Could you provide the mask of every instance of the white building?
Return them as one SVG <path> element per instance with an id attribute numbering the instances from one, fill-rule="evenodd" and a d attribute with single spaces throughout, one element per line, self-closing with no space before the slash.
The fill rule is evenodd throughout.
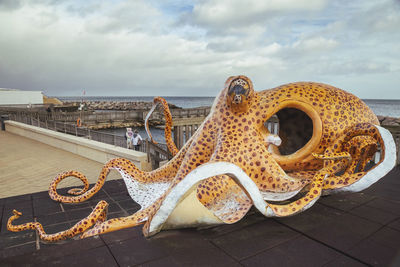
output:
<path id="1" fill-rule="evenodd" d="M 43 104 L 43 93 L 40 91 L 25 91 L 14 89 L 0 88 L 0 105 L 20 105 L 25 104 L 23 105 L 34 104 Z"/>

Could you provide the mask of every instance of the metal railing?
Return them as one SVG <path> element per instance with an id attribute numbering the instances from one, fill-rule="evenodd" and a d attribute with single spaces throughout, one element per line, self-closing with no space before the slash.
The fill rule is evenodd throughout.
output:
<path id="1" fill-rule="evenodd" d="M 64 122 L 59 122 L 52 120 L 48 120 L 42 121 L 32 116 L 21 116 L 21 113 L 10 113 L 8 116 L 10 120 L 11 120 L 38 127 L 63 133 L 85 138 L 112 145 L 127 148 L 127 143 L 125 137 L 123 136 L 96 131 L 86 127 L 79 127 L 75 124 Z M 166 144 L 154 144 L 146 139 L 145 139 L 139 147 L 139 151 L 147 153 L 148 160 L 154 164 L 153 166 L 154 168 L 158 167 L 160 161 L 168 160 L 172 156 L 168 153 Z"/>
<path id="2" fill-rule="evenodd" d="M 121 147 L 126 147 L 126 140 L 124 136 L 121 136 L 97 131 L 84 127 L 79 127 L 75 124 L 51 120 L 48 120 L 46 116 L 42 117 L 33 112 L 28 113 L 18 112 L 12 112 L 8 114 L 10 119 L 16 121 L 56 131 L 74 135 L 109 144 Z M 147 154 L 150 162 L 154 163 L 153 167 L 158 167 L 159 162 L 170 159 L 172 157 L 168 150 L 166 144 L 154 144 L 146 139 L 138 150 Z M 186 142 L 187 142 L 197 129 L 199 125 L 197 124 L 192 125 L 174 126 L 174 140 L 179 150 Z M 390 131 L 394 138 L 397 154 L 397 165 L 400 165 L 400 126 L 381 125 Z M 279 134 L 279 120 L 275 117 L 271 117 L 271 119 L 266 122 L 265 125 L 272 134 Z M 379 151 L 375 160 L 375 161 L 379 160 Z"/>

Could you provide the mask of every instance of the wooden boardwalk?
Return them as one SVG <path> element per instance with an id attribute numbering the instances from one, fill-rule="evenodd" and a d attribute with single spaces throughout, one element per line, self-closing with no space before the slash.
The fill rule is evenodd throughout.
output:
<path id="1" fill-rule="evenodd" d="M 52 179 L 59 173 L 69 170 L 76 170 L 81 172 L 86 175 L 90 183 L 95 183 L 103 165 L 100 163 L 93 161 L 63 150 L 58 149 L 36 141 L 9 133 L 4 131 L 0 131 L 0 198 L 43 191 L 47 190 Z M 66 187 L 70 186 L 81 185 L 81 183 L 78 179 L 68 178 L 60 183 L 60 187 Z M 109 175 L 109 179 L 118 179 L 122 177 L 115 171 L 112 171 Z"/>

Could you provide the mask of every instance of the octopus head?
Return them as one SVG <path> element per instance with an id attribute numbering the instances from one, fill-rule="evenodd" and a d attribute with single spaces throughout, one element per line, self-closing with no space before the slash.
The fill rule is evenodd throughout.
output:
<path id="1" fill-rule="evenodd" d="M 251 104 L 251 102 L 254 92 L 253 86 L 250 79 L 245 76 L 236 76 L 236 77 L 228 79 L 227 84 L 228 82 L 228 89 L 227 93 L 226 102 L 227 106 L 231 108 L 235 112 L 246 112 Z"/>

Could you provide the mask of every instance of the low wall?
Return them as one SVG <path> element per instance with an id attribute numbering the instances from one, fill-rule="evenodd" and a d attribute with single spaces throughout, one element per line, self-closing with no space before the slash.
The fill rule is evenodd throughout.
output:
<path id="1" fill-rule="evenodd" d="M 151 165 L 147 160 L 147 154 L 142 152 L 127 149 L 99 142 L 58 132 L 37 127 L 9 120 L 5 122 L 6 127 L 6 131 L 15 134 L 38 141 L 57 148 L 65 150 L 84 157 L 104 164 L 111 159 L 119 157 L 125 158 L 131 161 L 140 169 L 146 171 L 151 171 Z"/>

